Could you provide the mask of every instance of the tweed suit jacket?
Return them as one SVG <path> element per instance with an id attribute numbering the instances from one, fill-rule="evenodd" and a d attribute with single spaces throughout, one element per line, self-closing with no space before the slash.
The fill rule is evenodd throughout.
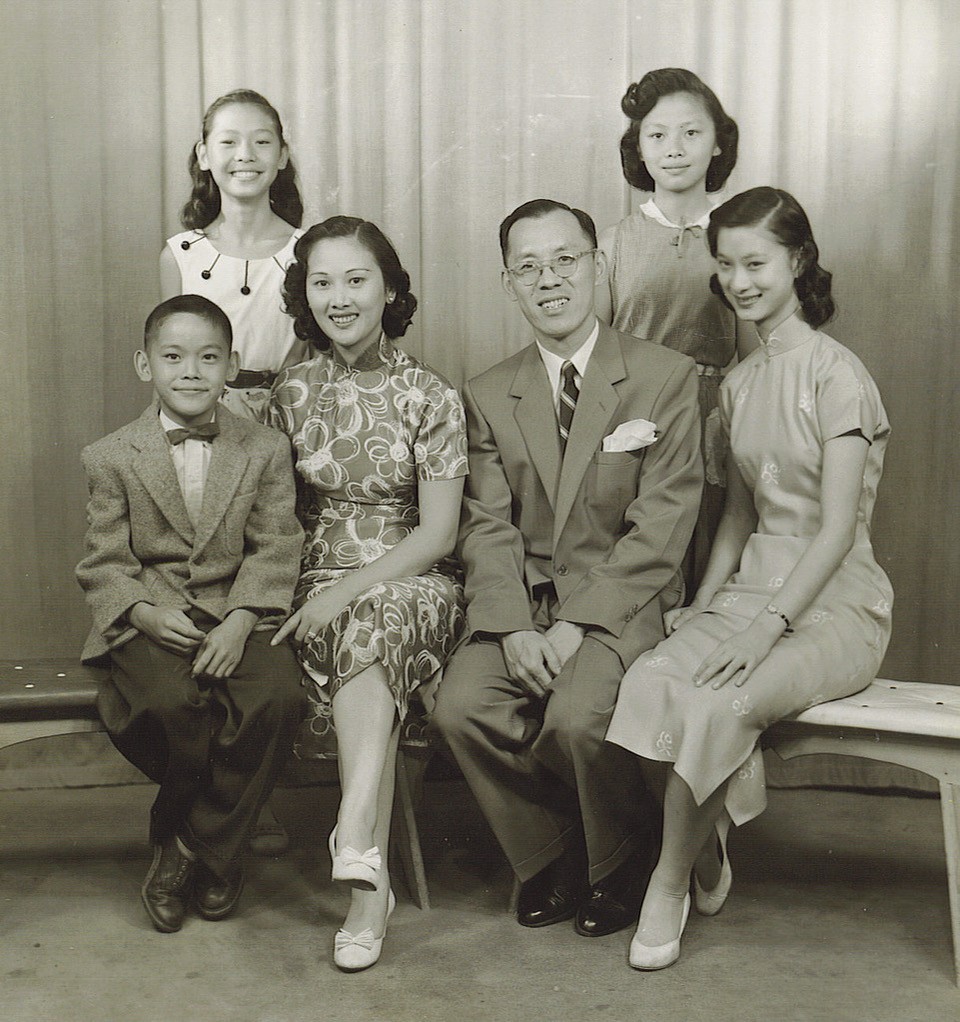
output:
<path id="1" fill-rule="evenodd" d="M 557 618 L 582 625 L 617 652 L 625 666 L 662 637 L 662 612 L 673 604 L 679 591 L 677 573 L 697 517 L 703 480 L 696 367 L 690 358 L 658 345 L 618 333 L 603 323 L 585 373 L 565 452 L 562 459 L 552 392 L 535 343 L 470 381 L 465 389 L 470 459 L 458 546 L 466 571 L 469 632 L 504 633 L 533 627 L 534 586 L 551 581 L 558 597 Z M 602 440 L 620 424 L 642 417 L 657 424 L 659 440 L 640 451 L 603 453 Z"/>
<path id="2" fill-rule="evenodd" d="M 289 611 L 300 567 L 303 533 L 295 514 L 295 490 L 289 441 L 281 432 L 234 415 L 220 405 L 216 411 L 221 433 L 213 439 L 200 519 L 195 529 L 189 518 L 156 403 L 138 419 L 84 449 L 82 459 L 89 482 L 88 525 L 84 556 L 77 569 L 77 576 L 95 620 L 81 656 L 88 663 L 136 635 L 125 615 L 139 601 L 186 611 L 195 608 L 220 621 L 236 608 L 247 608 L 261 615 L 257 628 L 275 627 Z"/>

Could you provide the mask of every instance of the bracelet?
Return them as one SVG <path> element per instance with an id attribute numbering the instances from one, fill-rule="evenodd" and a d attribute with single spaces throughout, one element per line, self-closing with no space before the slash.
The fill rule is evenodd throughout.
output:
<path id="1" fill-rule="evenodd" d="M 785 623 L 785 632 L 792 632 L 791 623 L 788 617 L 774 604 L 770 603 L 764 608 L 766 612 L 778 617 Z"/>

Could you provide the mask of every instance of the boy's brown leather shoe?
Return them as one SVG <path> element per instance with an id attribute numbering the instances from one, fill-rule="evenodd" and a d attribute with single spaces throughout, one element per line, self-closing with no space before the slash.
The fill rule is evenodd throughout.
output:
<path id="1" fill-rule="evenodd" d="M 204 919 L 214 921 L 224 919 L 234 911 L 239 901 L 244 885 L 244 872 L 240 863 L 231 863 L 224 876 L 220 877 L 202 863 L 198 863 L 194 890 L 197 912 Z"/>
<path id="2" fill-rule="evenodd" d="M 155 928 L 161 932 L 168 933 L 180 930 L 193 886 L 195 863 L 181 852 L 174 838 L 155 846 L 153 860 L 141 889 L 142 901 Z"/>

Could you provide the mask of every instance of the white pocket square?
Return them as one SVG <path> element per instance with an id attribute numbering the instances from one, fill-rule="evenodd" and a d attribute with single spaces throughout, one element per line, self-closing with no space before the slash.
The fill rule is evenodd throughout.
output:
<path id="1" fill-rule="evenodd" d="M 603 439 L 601 451 L 607 453 L 618 452 L 627 452 L 642 449 L 655 443 L 659 437 L 659 431 L 654 423 L 641 418 L 622 423 L 610 434 Z"/>

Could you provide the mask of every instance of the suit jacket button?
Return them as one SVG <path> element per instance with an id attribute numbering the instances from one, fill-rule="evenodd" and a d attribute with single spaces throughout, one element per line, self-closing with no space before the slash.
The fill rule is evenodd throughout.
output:
<path id="1" fill-rule="evenodd" d="M 565 564 L 561 564 L 557 569 L 557 574 L 562 577 L 566 576 L 568 573 L 568 569 Z"/>

